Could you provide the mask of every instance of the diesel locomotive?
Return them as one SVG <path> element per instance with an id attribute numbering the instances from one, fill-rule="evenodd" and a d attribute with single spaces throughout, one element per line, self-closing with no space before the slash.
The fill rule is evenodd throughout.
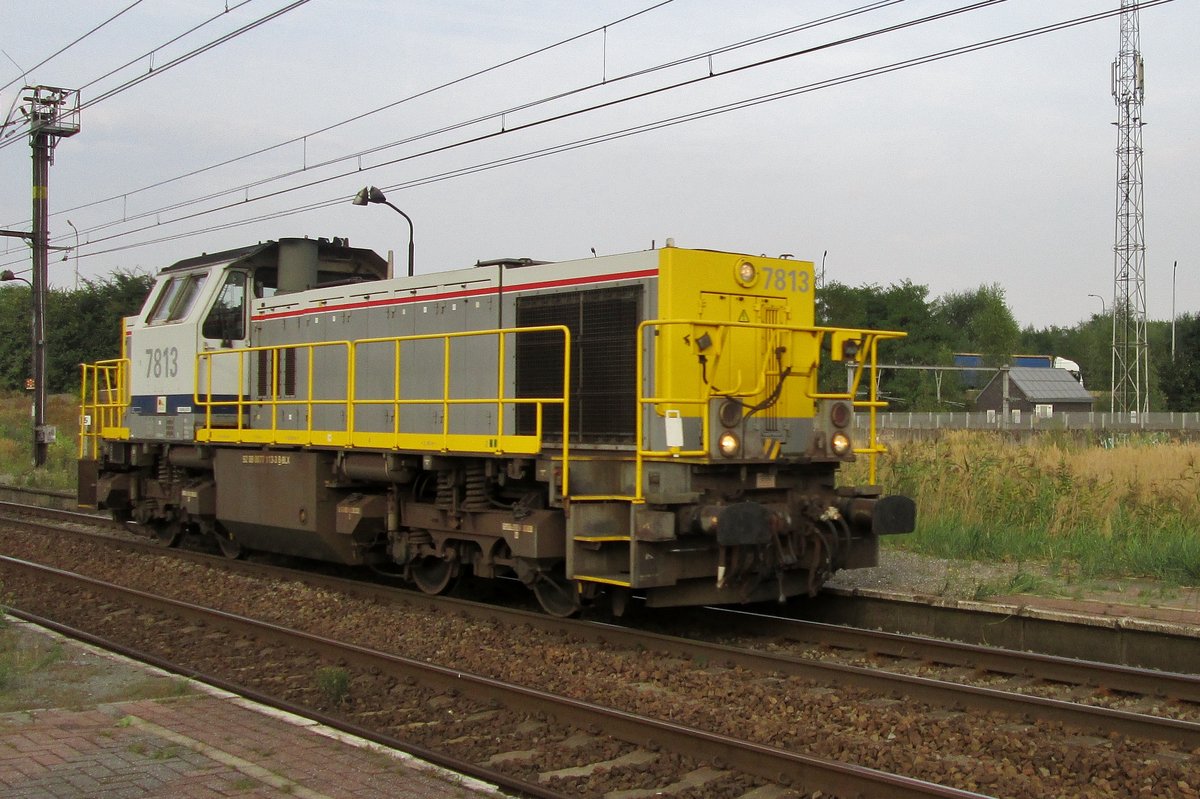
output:
<path id="1" fill-rule="evenodd" d="M 438 273 L 394 278 L 387 260 L 337 239 L 283 239 L 181 261 L 160 272 L 140 314 L 123 319 L 121 358 L 84 365 L 79 466 L 80 505 L 100 508 L 169 546 L 188 534 L 211 538 L 229 557 L 264 551 L 387 570 L 429 593 L 445 593 L 461 577 L 515 577 L 531 588 L 547 613 L 567 616 L 603 598 L 619 614 L 633 595 L 650 607 L 749 602 L 814 594 L 835 570 L 876 565 L 881 536 L 913 530 L 915 505 L 876 486 L 877 345 L 903 333 L 814 326 L 814 267 L 809 261 L 667 247 L 559 263 L 507 258 Z M 859 456 L 871 460 L 867 485 L 839 485 L 839 468 Z M 836 361 L 839 386 L 822 386 L 818 367 Z"/>

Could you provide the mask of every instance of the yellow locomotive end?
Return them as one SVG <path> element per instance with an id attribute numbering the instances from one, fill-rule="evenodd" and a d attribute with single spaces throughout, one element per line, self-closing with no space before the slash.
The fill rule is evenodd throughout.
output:
<path id="1" fill-rule="evenodd" d="M 718 462 L 796 460 L 808 462 L 853 460 L 858 453 L 873 456 L 880 450 L 874 435 L 873 412 L 880 405 L 874 393 L 875 380 L 862 377 L 875 369 L 877 342 L 903 333 L 816 327 L 814 270 L 811 262 L 727 253 L 666 248 L 660 252 L 658 319 L 644 323 L 649 335 L 642 338 L 651 350 L 653 383 L 644 402 L 655 409 L 646 423 L 647 458 L 664 454 L 653 429 L 662 419 L 684 434 L 667 435 L 667 452 L 673 457 L 689 456 Z M 817 380 L 822 357 L 851 365 L 849 385 L 845 391 L 822 393 Z M 867 430 L 856 434 L 849 424 L 854 409 L 866 412 Z"/>
<path id="2" fill-rule="evenodd" d="M 749 406 L 767 401 L 781 373 L 790 369 L 789 375 L 806 376 L 818 361 L 812 339 L 795 339 L 782 328 L 812 328 L 814 321 L 814 274 L 811 262 L 713 252 L 669 248 L 661 251 L 658 318 L 667 322 L 659 332 L 657 377 L 660 397 L 697 398 L 702 395 L 736 399 Z M 814 403 L 802 392 L 789 391 L 775 403 L 774 413 L 789 417 L 811 417 Z M 700 416 L 703 406 L 694 404 L 679 411 L 686 416 Z"/>

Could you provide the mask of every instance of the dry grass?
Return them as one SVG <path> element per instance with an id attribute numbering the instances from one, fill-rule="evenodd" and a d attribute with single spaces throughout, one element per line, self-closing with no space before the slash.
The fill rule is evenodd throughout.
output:
<path id="1" fill-rule="evenodd" d="M 32 396 L 26 393 L 10 393 L 0 395 L 0 482 L 12 485 L 71 490 L 75 489 L 79 413 L 78 397 L 69 395 L 53 395 L 47 399 L 46 418 L 48 424 L 57 426 L 57 439 L 48 449 L 47 465 L 35 470 L 32 463 Z"/>
<path id="2" fill-rule="evenodd" d="M 919 507 L 919 529 L 901 545 L 948 557 L 1052 561 L 1087 575 L 1144 575 L 1195 583 L 1200 577 L 1200 491 L 1200 445 L 1149 437 L 1113 444 L 1083 445 L 1066 438 L 1042 437 L 1019 442 L 979 432 L 950 432 L 936 440 L 898 444 L 880 464 L 880 481 L 889 491 L 913 495 Z"/>

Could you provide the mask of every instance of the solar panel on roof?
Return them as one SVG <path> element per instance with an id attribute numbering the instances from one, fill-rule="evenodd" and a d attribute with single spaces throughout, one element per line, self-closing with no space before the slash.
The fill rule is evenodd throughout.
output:
<path id="1" fill-rule="evenodd" d="M 1089 392 L 1065 370 L 1052 368 L 1016 367 L 1009 370 L 1010 380 L 1019 387 L 1029 401 L 1034 402 L 1091 402 L 1093 399 Z"/>

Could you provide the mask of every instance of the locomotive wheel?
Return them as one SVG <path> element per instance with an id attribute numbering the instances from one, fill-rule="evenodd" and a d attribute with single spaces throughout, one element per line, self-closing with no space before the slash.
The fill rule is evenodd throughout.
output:
<path id="1" fill-rule="evenodd" d="M 234 560 L 244 558 L 246 551 L 239 542 L 236 541 L 223 529 L 219 527 L 213 533 L 213 537 L 224 556 L 229 559 Z"/>
<path id="2" fill-rule="evenodd" d="M 415 560 L 410 566 L 412 580 L 423 593 L 434 595 L 439 595 L 448 592 L 456 583 L 459 571 L 457 563 L 437 557 L 430 556 Z"/>
<path id="3" fill-rule="evenodd" d="M 622 587 L 615 587 L 609 590 L 610 602 L 610 612 L 614 618 L 622 618 L 628 610 L 632 595 L 631 589 Z"/>
<path id="4" fill-rule="evenodd" d="M 178 546 L 182 539 L 184 534 L 184 526 L 178 521 L 168 521 L 166 522 L 154 522 L 149 525 L 156 540 L 164 547 L 173 548 Z"/>
<path id="5" fill-rule="evenodd" d="M 566 618 L 578 614 L 581 608 L 578 590 L 575 582 L 567 579 L 562 575 L 557 574 L 541 573 L 533 586 L 533 590 L 543 610 L 550 615 L 561 618 Z"/>

